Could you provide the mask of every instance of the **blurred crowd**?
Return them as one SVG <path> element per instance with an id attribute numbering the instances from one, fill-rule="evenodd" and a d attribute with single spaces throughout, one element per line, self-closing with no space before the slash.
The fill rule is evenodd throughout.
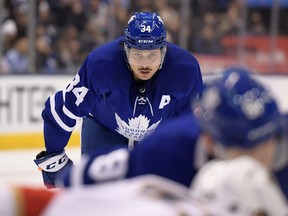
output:
<path id="1" fill-rule="evenodd" d="M 243 26 L 243 18 L 241 0 L 194 0 L 189 2 L 191 8 L 187 8 L 189 16 L 185 18 L 182 13 L 183 9 L 182 5 L 184 1 L 178 0 L 57 0 L 37 0 L 35 26 L 36 72 L 40 74 L 55 74 L 62 73 L 75 74 L 87 54 L 95 48 L 123 34 L 129 18 L 134 11 L 156 11 L 162 18 L 168 31 L 168 40 L 179 45 L 187 44 L 183 47 L 194 53 L 209 54 L 224 54 L 228 51 L 223 48 L 221 38 L 228 35 L 237 35 Z M 29 41 L 28 36 L 29 14 L 30 8 L 27 0 L 5 0 L 2 10 L 2 23 L 0 29 L 1 39 L 0 48 L 0 74 L 22 74 L 29 73 Z M 270 26 L 270 8 L 255 8 L 248 11 L 247 20 L 245 27 L 248 35 L 268 35 Z M 278 34 L 288 34 L 288 25 L 284 18 L 285 10 L 280 12 Z M 183 32 L 186 39 L 183 44 Z"/>

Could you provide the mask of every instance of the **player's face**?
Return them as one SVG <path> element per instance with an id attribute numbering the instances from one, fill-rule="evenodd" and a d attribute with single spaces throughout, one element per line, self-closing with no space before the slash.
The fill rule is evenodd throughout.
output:
<path id="1" fill-rule="evenodd" d="M 127 55 L 128 61 L 133 72 L 134 78 L 138 80 L 149 80 L 157 71 L 158 70 L 161 63 L 162 56 L 161 55 L 161 51 L 160 49 L 150 50 L 138 50 L 132 48 L 128 50 Z"/>

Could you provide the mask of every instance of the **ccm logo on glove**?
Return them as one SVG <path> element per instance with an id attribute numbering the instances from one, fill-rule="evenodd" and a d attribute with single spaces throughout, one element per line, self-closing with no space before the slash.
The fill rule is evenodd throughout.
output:
<path id="1" fill-rule="evenodd" d="M 58 171 L 66 165 L 68 161 L 68 158 L 64 150 L 62 153 L 49 158 L 43 161 L 38 164 L 38 167 L 47 172 L 56 172 Z"/>

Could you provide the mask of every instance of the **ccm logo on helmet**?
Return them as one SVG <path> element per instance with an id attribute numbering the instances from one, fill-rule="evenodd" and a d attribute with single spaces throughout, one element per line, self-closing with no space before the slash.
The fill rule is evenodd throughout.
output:
<path id="1" fill-rule="evenodd" d="M 153 43 L 155 41 L 153 40 L 138 40 L 138 43 Z"/>

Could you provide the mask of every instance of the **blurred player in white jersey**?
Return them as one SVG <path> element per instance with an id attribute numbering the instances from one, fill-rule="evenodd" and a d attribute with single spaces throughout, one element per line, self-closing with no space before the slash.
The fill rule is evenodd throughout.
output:
<path id="1" fill-rule="evenodd" d="M 161 177 L 154 175 L 146 175 L 111 183 L 106 183 L 102 185 L 69 189 L 56 196 L 49 205 L 43 215 L 44 216 L 60 216 L 64 215 L 75 216 L 88 215 L 123 216 L 184 216 L 182 215 L 191 216 L 208 216 L 208 212 L 204 206 L 199 202 L 188 196 L 187 188 L 182 185 Z"/>
<path id="2" fill-rule="evenodd" d="M 197 174 L 193 181 L 191 192 L 192 196 L 203 204 L 209 211 L 212 215 L 231 216 L 284 216 L 288 215 L 288 208 L 286 200 L 282 192 L 270 173 L 260 162 L 249 156 L 241 156 L 234 159 L 224 160 L 213 160 L 204 165 Z"/>

